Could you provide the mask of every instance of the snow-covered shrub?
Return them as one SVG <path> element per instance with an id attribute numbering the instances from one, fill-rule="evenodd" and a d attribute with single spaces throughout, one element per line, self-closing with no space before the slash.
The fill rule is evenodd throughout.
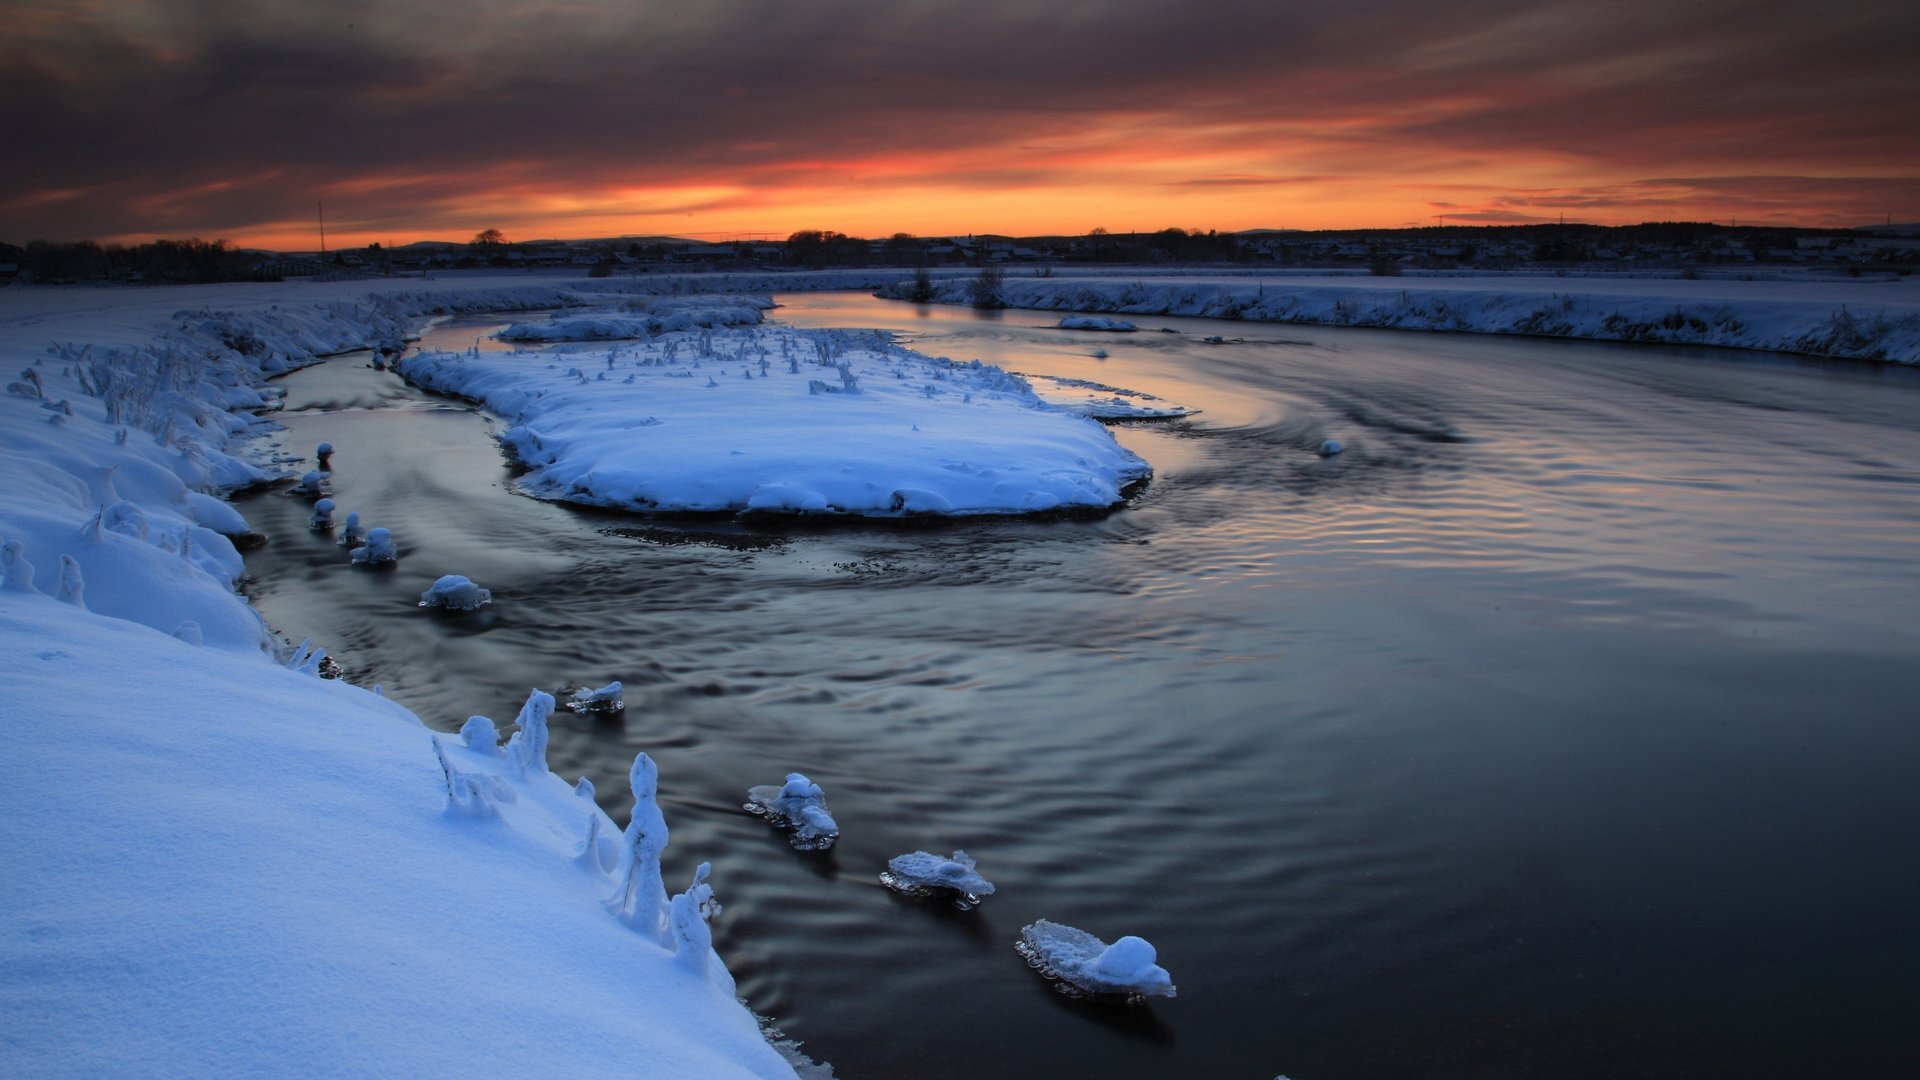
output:
<path id="1" fill-rule="evenodd" d="M 665 944 L 662 922 L 666 896 L 660 868 L 660 857 L 668 842 L 668 828 L 657 804 L 658 768 L 645 753 L 639 753 L 629 773 L 635 803 L 630 822 L 624 833 L 619 866 L 615 872 L 620 884 L 606 903 L 611 912 L 645 936 Z"/>
<path id="2" fill-rule="evenodd" d="M 549 735 L 547 721 L 555 706 L 554 698 L 550 694 L 536 689 L 531 692 L 516 720 L 519 730 L 510 738 L 505 751 L 507 757 L 517 768 L 523 777 L 543 775 L 549 771 L 546 758 Z"/>
<path id="3" fill-rule="evenodd" d="M 428 590 L 422 593 L 419 602 L 420 607 L 443 607 L 455 611 L 473 611 L 491 602 L 491 592 L 477 585 L 469 579 L 460 575 L 446 575 L 437 579 Z"/>
<path id="4" fill-rule="evenodd" d="M 39 593 L 33 581 L 34 569 L 24 556 L 24 548 L 20 540 L 6 539 L 0 546 L 0 590 L 24 593 Z"/>
<path id="5" fill-rule="evenodd" d="M 69 554 L 60 556 L 61 568 L 56 598 L 62 601 L 85 609 L 83 576 L 79 565 Z"/>
<path id="6" fill-rule="evenodd" d="M 462 742 L 468 749 L 487 754 L 497 756 L 501 753 L 498 730 L 494 722 L 488 717 L 481 715 L 470 716 L 458 731 Z"/>

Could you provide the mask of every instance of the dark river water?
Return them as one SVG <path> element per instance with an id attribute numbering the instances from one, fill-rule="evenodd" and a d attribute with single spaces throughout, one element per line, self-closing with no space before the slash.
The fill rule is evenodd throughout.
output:
<path id="1" fill-rule="evenodd" d="M 659 761 L 675 888 L 705 859 L 724 905 L 715 940 L 749 1002 L 847 1077 L 1537 1077 L 1890 1075 L 1913 1066 L 1920 1037 L 1920 372 L 1753 354 L 1148 318 L 1132 336 L 1051 330 L 1052 315 L 916 308 L 848 294 L 782 297 L 791 324 L 893 328 L 930 353 L 1145 390 L 1205 410 L 1186 422 L 1114 428 L 1157 472 L 1133 503 L 1099 520 L 757 527 L 583 512 L 518 496 L 490 437 L 499 422 L 346 357 L 288 377 L 287 447 L 333 442 L 336 500 L 401 543 L 394 573 L 354 572 L 331 542 L 304 529 L 305 502 L 269 493 L 240 507 L 274 541 L 248 557 L 258 606 L 281 633 L 327 645 L 348 669 L 447 731 L 477 712 L 507 724 L 530 688 L 625 682 L 623 718 L 554 720 L 553 768 L 592 777 L 608 810 L 624 821 L 626 769 L 638 749 Z M 1180 993 L 1135 1010 L 1059 996 L 1012 951 L 1021 926 L 1039 917 L 1154 942 Z M 844 836 L 830 854 L 800 855 L 740 806 L 747 789 L 798 769 L 822 784 Z M 876 881 L 890 855 L 963 847 L 1000 891 L 968 914 L 895 897 Z M 470 617 L 418 611 L 418 593 L 441 573 L 464 573 L 494 591 L 494 605 Z M 463 349 L 501 320 L 467 320 L 430 331 L 428 342 Z M 1327 436 L 1349 449 L 1325 461 L 1312 451 Z"/>

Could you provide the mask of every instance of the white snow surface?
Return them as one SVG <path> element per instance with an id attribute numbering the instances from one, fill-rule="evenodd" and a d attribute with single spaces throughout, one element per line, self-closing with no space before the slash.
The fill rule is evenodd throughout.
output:
<path id="1" fill-rule="evenodd" d="M 262 379 L 330 352 L 398 340 L 427 311 L 579 302 L 570 289 L 477 282 L 462 290 L 351 303 L 329 287 L 235 285 L 185 289 L 0 288 L 0 599 L 0 682 L 9 696 L 6 772 L 0 779 L 0 1013 L 0 1075 L 398 1075 L 484 1070 L 527 1075 L 793 1076 L 727 987 L 731 982 L 694 923 L 714 908 L 701 880 L 668 934 L 641 936 L 605 909 L 615 883 L 604 867 L 575 860 L 585 836 L 619 831 L 567 782 L 492 747 L 433 737 L 411 714 L 371 693 L 314 677 L 320 648 L 274 649 L 264 624 L 232 586 L 243 566 L 227 536 L 246 533 L 245 519 L 217 495 L 286 471 L 285 457 L 253 463 L 276 394 Z M 487 813 L 453 813 L 441 754 L 459 774 L 459 789 Z"/>
<path id="2" fill-rule="evenodd" d="M 809 331 L 767 327 L 674 334 L 626 345 L 523 352 L 421 353 L 400 362 L 401 374 L 424 387 L 482 402 L 513 421 L 501 441 L 530 470 L 518 483 L 530 495 L 584 504 L 659 511 L 796 513 L 859 516 L 1014 514 L 1115 506 L 1127 486 L 1150 475 L 1150 468 L 1095 422 L 1046 405 L 1024 380 L 992 366 L 920 356 L 873 332 Z"/>
<path id="3" fill-rule="evenodd" d="M 498 334 L 499 339 L 518 342 L 561 342 L 634 339 L 706 328 L 756 325 L 762 321 L 762 311 L 773 304 L 765 297 L 733 298 L 731 302 L 717 303 L 710 298 L 662 297 L 637 299 L 628 303 L 626 310 L 594 313 L 570 313 L 541 322 L 512 324 Z"/>
<path id="4" fill-rule="evenodd" d="M 1271 276 L 1004 278 L 999 297 L 1010 307 L 1054 311 L 1201 317 L 1269 322 L 1708 345 L 1920 364 L 1920 283 L 1911 278 L 1886 281 L 1762 280 L 1665 280 L 1640 277 L 1464 276 L 1360 277 L 1275 270 Z M 936 303 L 970 304 L 969 277 L 935 278 Z M 904 298 L 908 285 L 898 283 L 878 289 L 877 295 Z"/>
<path id="5" fill-rule="evenodd" d="M 15 1076 L 443 1075 L 447 1074 L 777 1077 L 794 1075 L 709 966 L 677 962 L 673 949 L 619 921 L 603 906 L 614 879 L 574 858 L 590 827 L 611 838 L 620 831 L 566 782 L 544 769 L 523 778 L 499 751 L 438 736 L 445 757 L 494 800 L 490 817 L 453 814 L 431 734 L 408 712 L 366 691 L 277 668 L 256 657 L 196 647 L 150 629 L 36 596 L 0 592 L 0 680 L 10 696 L 6 774 L 0 788 L 0 1010 L 7 1018 L 0 1072 Z M 670 881 L 689 877 L 690 863 L 669 868 Z"/>

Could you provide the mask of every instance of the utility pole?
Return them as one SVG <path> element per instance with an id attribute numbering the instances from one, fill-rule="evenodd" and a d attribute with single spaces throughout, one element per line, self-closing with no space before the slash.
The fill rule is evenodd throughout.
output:
<path id="1" fill-rule="evenodd" d="M 323 202 L 316 202 L 319 227 L 320 245 L 320 253 L 324 255 L 326 251 L 324 224 L 324 206 Z"/>

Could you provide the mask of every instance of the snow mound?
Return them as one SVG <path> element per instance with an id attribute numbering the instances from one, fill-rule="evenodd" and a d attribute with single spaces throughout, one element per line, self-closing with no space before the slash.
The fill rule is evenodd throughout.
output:
<path id="1" fill-rule="evenodd" d="M 1119 996 L 1136 1003 L 1154 995 L 1173 997 L 1177 995 L 1167 970 L 1158 966 L 1155 948 L 1141 938 L 1126 935 L 1110 945 L 1086 931 L 1042 919 L 1024 927 L 1016 949 L 1038 973 L 1056 981 L 1056 988 L 1072 996 L 1103 995 Z"/>
<path id="2" fill-rule="evenodd" d="M 465 576 L 457 575 L 445 575 L 435 580 L 428 590 L 422 593 L 418 605 L 422 607 L 443 607 L 451 611 L 469 612 L 491 603 L 492 598 L 489 590 L 480 587 Z"/>
<path id="3" fill-rule="evenodd" d="M 828 811 L 822 789 L 804 775 L 796 772 L 788 774 L 783 785 L 761 785 L 750 788 L 744 809 L 764 818 L 775 827 L 790 830 L 789 843 L 798 851 L 819 851 L 829 849 L 839 837 L 838 825 Z"/>
<path id="4" fill-rule="evenodd" d="M 887 870 L 879 878 L 889 889 L 914 898 L 947 896 L 959 910 L 971 910 L 984 897 L 993 893 L 996 888 L 976 871 L 976 861 L 963 850 L 955 850 L 951 856 L 941 856 L 922 851 L 917 851 L 890 859 Z"/>

